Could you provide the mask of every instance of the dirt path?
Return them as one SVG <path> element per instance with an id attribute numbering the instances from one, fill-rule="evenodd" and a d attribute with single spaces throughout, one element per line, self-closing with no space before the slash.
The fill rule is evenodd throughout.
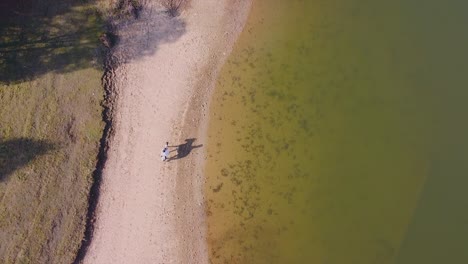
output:
<path id="1" fill-rule="evenodd" d="M 203 144 L 203 135 L 207 120 L 204 118 L 216 74 L 232 47 L 245 22 L 250 6 L 250 1 L 234 0 L 203 0 L 192 2 L 190 7 L 178 17 L 170 19 L 158 6 L 149 6 L 143 10 L 137 20 L 116 26 L 120 37 L 116 52 L 117 59 L 126 62 L 115 71 L 115 84 L 117 95 L 113 128 L 115 133 L 111 140 L 108 158 L 104 168 L 93 238 L 85 256 L 84 263 L 208 263 L 205 237 L 204 206 L 202 191 L 204 178 L 201 172 L 204 153 Z M 178 154 L 174 146 L 170 155 L 178 158 L 165 163 L 160 160 L 159 153 L 167 140 L 171 146 L 185 144 L 188 138 L 195 138 L 191 146 L 183 145 Z"/>

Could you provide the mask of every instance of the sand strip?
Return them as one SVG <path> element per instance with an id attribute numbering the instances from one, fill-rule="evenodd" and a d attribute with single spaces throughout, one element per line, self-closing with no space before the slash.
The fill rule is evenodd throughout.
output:
<path id="1" fill-rule="evenodd" d="M 201 0 L 192 2 L 191 6 L 176 18 L 171 18 L 157 5 L 145 7 L 137 19 L 116 25 L 119 41 L 115 53 L 116 59 L 123 63 L 115 71 L 116 102 L 114 106 L 113 128 L 114 134 L 110 141 L 107 160 L 104 167 L 93 238 L 84 258 L 84 263 L 208 263 L 203 192 L 204 177 L 202 171 L 204 156 L 204 146 L 194 147 L 205 143 L 209 102 L 217 73 L 231 50 L 233 44 L 243 27 L 250 8 L 250 0 Z M 178 152 L 176 147 L 171 147 L 171 156 L 175 158 L 168 162 L 162 162 L 159 157 L 161 149 L 167 140 L 170 146 L 182 146 Z M 192 138 L 191 146 L 182 145 Z"/>

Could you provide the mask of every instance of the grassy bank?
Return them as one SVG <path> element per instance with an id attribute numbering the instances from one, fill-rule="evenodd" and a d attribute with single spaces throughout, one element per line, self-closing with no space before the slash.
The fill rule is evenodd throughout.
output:
<path id="1" fill-rule="evenodd" d="M 94 1 L 7 1 L 1 4 L 0 25 L 0 242 L 0 263 L 72 263 L 81 242 L 85 228 L 89 189 L 92 183 L 92 173 L 95 168 L 98 150 L 103 127 L 101 102 L 104 98 L 101 84 L 102 68 L 99 37 L 104 30 L 104 23 L 99 16 Z"/>

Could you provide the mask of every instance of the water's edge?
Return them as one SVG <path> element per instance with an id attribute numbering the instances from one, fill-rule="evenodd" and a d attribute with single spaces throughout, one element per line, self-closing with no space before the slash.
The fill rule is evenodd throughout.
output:
<path id="1" fill-rule="evenodd" d="M 247 0 L 240 3 L 232 4 L 231 8 L 236 11 L 231 13 L 226 18 L 225 23 L 226 27 L 234 19 L 234 25 L 230 25 L 230 36 L 226 41 L 222 42 L 212 51 L 213 55 L 205 67 L 200 69 L 193 93 L 188 105 L 184 112 L 200 113 L 196 118 L 186 114 L 182 122 L 181 132 L 178 139 L 181 143 L 187 138 L 196 138 L 197 142 L 206 146 L 208 135 L 208 131 L 210 120 L 210 114 L 211 104 L 220 72 L 229 57 L 236 42 L 240 35 L 244 30 L 251 8 L 253 0 Z M 198 252 L 206 255 L 205 258 L 209 263 L 209 245 L 207 240 L 206 201 L 204 193 L 204 189 L 206 184 L 206 174 L 205 170 L 207 159 L 206 147 L 202 147 L 200 151 L 191 155 L 184 164 L 195 164 L 195 167 L 180 165 L 176 165 L 177 175 L 192 175 L 189 181 L 183 183 L 192 185 L 191 193 L 187 195 L 182 195 L 178 201 L 178 208 L 185 208 L 180 213 L 178 225 L 185 225 L 189 223 L 194 230 L 201 231 L 202 235 L 198 237 L 199 232 L 190 234 L 184 233 L 179 236 L 192 241 L 186 244 L 199 249 Z M 185 210 L 186 205 L 192 205 L 192 212 L 199 213 L 195 219 L 190 219 L 189 215 Z M 182 233 L 187 227 L 180 226 L 176 228 Z M 187 258 L 185 262 L 189 263 L 193 260 Z M 197 206 L 201 206 L 203 210 L 197 210 Z M 194 204 L 195 201 L 203 201 L 199 204 Z M 178 188 L 184 189 L 184 187 L 177 185 Z M 223 31 L 218 34 L 224 34 Z M 181 249 L 187 252 L 187 249 Z"/>

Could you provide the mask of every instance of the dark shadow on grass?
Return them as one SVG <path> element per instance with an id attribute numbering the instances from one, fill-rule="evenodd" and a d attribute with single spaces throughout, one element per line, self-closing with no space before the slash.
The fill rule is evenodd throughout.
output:
<path id="1" fill-rule="evenodd" d="M 55 0 L 29 0 L 21 1 L 5 0 L 0 5 L 0 84 L 13 84 L 31 80 L 49 72 L 68 72 L 92 66 L 96 51 L 99 46 L 99 34 L 102 29 L 102 23 L 97 14 L 90 9 L 80 9 L 84 2 L 67 0 L 63 1 Z"/>
<path id="2" fill-rule="evenodd" d="M 14 139 L 5 141 L 0 140 L 0 181 L 4 181 L 15 171 L 26 165 L 33 160 L 39 156 L 43 155 L 55 148 L 53 144 L 46 141 L 36 140 L 25 138 L 18 138 Z"/>
<path id="3" fill-rule="evenodd" d="M 168 146 L 171 147 L 175 147 L 177 152 L 175 156 L 170 157 L 167 161 L 170 161 L 180 159 L 185 157 L 188 156 L 193 149 L 198 148 L 203 146 L 202 144 L 193 146 L 195 145 L 192 144 L 194 143 L 196 139 L 194 138 L 190 138 L 185 140 L 185 143 L 179 145 L 173 146 Z"/>
<path id="4" fill-rule="evenodd" d="M 117 1 L 115 8 L 110 11 L 105 20 L 91 4 L 94 0 L 83 1 L 63 0 L 26 0 L 20 1 L 6 0 L 0 2 L 0 84 L 14 84 L 32 80 L 50 72 L 65 73 L 91 67 L 102 68 L 107 54 L 111 54 L 111 61 L 114 66 L 155 53 L 158 46 L 162 43 L 174 41 L 185 33 L 185 22 L 180 18 L 171 18 L 168 14 L 140 5 L 139 1 L 123 0 Z M 148 20 L 150 16 L 157 19 Z M 112 52 L 106 52 L 109 48 Z"/>

